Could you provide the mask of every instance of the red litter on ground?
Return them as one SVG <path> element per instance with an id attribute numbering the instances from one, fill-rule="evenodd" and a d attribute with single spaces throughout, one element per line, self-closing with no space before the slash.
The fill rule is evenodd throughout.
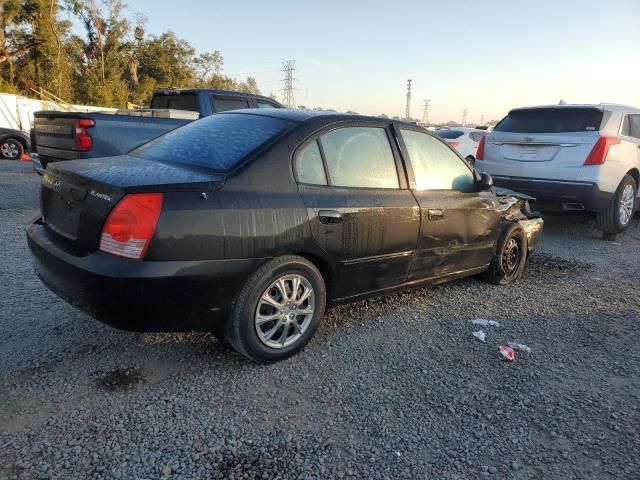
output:
<path id="1" fill-rule="evenodd" d="M 501 356 L 507 361 L 513 361 L 515 357 L 515 353 L 514 349 L 506 345 L 500 345 L 498 349 Z"/>

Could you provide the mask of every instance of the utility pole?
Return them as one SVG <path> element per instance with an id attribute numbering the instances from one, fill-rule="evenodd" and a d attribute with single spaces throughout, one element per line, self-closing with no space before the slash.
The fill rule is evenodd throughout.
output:
<path id="1" fill-rule="evenodd" d="M 283 102 L 287 108 L 295 108 L 295 101 L 294 94 L 295 90 L 294 83 L 296 79 L 294 77 L 294 73 L 296 69 L 294 60 L 283 61 L 283 67 L 284 77 L 283 81 L 284 85 L 283 92 L 284 90 L 283 98 Z"/>
<path id="2" fill-rule="evenodd" d="M 406 106 L 406 113 L 405 118 L 408 119 L 410 118 L 410 110 L 411 92 L 411 88 L 412 80 L 408 78 L 407 83 L 407 88 L 406 99 L 407 97 Z"/>
<path id="3" fill-rule="evenodd" d="M 468 109 L 466 108 L 464 108 L 462 112 L 462 126 L 465 126 L 467 121 Z"/>
<path id="4" fill-rule="evenodd" d="M 484 123 L 484 114 L 482 114 L 480 118 L 480 125 L 484 125 L 485 121 Z"/>
<path id="5" fill-rule="evenodd" d="M 426 99 L 424 100 L 423 101 L 423 115 L 422 122 L 426 125 L 428 125 L 428 114 L 431 109 L 431 99 Z"/>

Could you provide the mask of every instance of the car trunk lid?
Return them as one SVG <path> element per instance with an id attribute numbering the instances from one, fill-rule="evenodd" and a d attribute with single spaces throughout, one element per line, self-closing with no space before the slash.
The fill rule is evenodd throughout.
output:
<path id="1" fill-rule="evenodd" d="M 180 164 L 169 164 L 128 156 L 121 156 L 50 164 L 43 175 L 41 191 L 41 210 L 45 227 L 56 235 L 66 245 L 80 254 L 95 251 L 98 247 L 101 230 L 109 213 L 118 202 L 128 193 L 183 191 L 211 191 L 219 189 L 224 184 L 224 176 L 218 173 Z"/>

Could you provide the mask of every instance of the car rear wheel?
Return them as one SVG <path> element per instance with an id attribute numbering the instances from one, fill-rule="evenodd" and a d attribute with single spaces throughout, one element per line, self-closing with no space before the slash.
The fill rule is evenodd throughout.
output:
<path id="1" fill-rule="evenodd" d="M 613 235 L 624 232 L 630 224 L 636 207 L 637 190 L 637 186 L 633 177 L 625 174 L 610 204 L 606 210 L 598 213 L 596 222 L 599 228 L 606 234 Z"/>
<path id="2" fill-rule="evenodd" d="M 322 275 L 312 263 L 300 256 L 288 255 L 271 260 L 251 275 L 238 296 L 227 330 L 226 339 L 237 352 L 257 362 L 266 363 L 278 361 L 293 355 L 303 348 L 311 339 L 317 329 L 326 304 L 326 290 Z"/>
<path id="3" fill-rule="evenodd" d="M 496 255 L 492 261 L 489 270 L 483 275 L 483 279 L 491 283 L 502 285 L 508 284 L 514 282 L 521 276 L 524 271 L 528 249 L 528 245 L 526 235 L 523 229 L 519 224 L 510 222 L 503 225 L 500 235 Z"/>
<path id="4" fill-rule="evenodd" d="M 12 160 L 20 159 L 24 152 L 24 148 L 22 144 L 18 141 L 10 138 L 0 141 L 0 155 L 3 159 Z"/>
<path id="5" fill-rule="evenodd" d="M 475 158 L 472 156 L 470 155 L 465 158 L 468 163 L 472 166 L 476 165 L 475 164 Z"/>

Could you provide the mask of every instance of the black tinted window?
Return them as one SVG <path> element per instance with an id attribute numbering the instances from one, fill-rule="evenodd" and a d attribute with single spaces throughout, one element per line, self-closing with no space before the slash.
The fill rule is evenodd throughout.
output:
<path id="1" fill-rule="evenodd" d="M 302 183 L 321 185 L 326 185 L 327 182 L 321 155 L 317 142 L 313 141 L 306 146 L 296 154 L 295 163 L 295 168 L 298 181 Z"/>
<path id="2" fill-rule="evenodd" d="M 594 131 L 599 130 L 603 115 L 602 111 L 592 108 L 543 108 L 516 110 L 512 112 L 495 127 L 494 131 L 521 133 L 548 133 Z"/>
<path id="3" fill-rule="evenodd" d="M 254 115 L 230 114 L 213 115 L 192 122 L 168 133 L 134 150 L 129 154 L 155 160 L 182 163 L 213 168 L 217 170 L 226 170 L 232 167 L 252 151 L 288 127 L 291 123 L 284 120 Z"/>
<path id="4" fill-rule="evenodd" d="M 213 96 L 212 101 L 214 112 L 219 113 L 226 111 L 234 110 L 250 108 L 249 107 L 248 99 L 244 98 L 225 98 Z"/>
<path id="5" fill-rule="evenodd" d="M 408 152 L 415 178 L 417 190 L 456 190 L 464 192 L 472 192 L 475 187 L 475 180 L 473 174 L 463 160 L 453 153 L 450 148 L 441 141 L 425 133 L 402 129 L 401 134 Z"/>
<path id="6" fill-rule="evenodd" d="M 199 111 L 197 104 L 197 99 L 195 94 L 170 94 L 168 95 L 157 95 L 152 98 L 151 108 L 156 109 L 173 109 L 193 111 Z"/>
<path id="7" fill-rule="evenodd" d="M 260 108 L 279 108 L 274 104 L 264 101 L 257 100 L 257 107 Z"/>
<path id="8" fill-rule="evenodd" d="M 439 137 L 446 139 L 454 139 L 458 138 L 462 136 L 464 132 L 455 130 L 439 130 L 435 132 Z"/>
<path id="9" fill-rule="evenodd" d="M 385 128 L 365 127 L 349 127 L 335 130 L 323 135 L 320 140 L 324 151 L 331 185 L 349 187 L 388 188 L 399 188 L 399 182 L 394 158 L 386 132 Z"/>

